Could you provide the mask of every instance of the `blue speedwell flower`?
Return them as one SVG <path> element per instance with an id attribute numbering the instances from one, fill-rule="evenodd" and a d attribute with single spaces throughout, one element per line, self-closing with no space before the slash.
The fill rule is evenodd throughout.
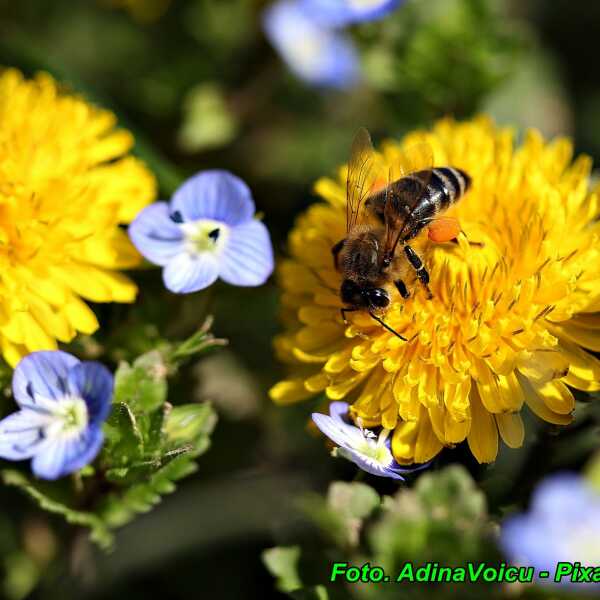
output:
<path id="1" fill-rule="evenodd" d="M 104 366 L 95 362 L 81 362 L 72 355 L 59 351 L 43 351 L 32 353 L 21 360 L 15 368 L 12 383 L 14 397 L 21 409 L 0 421 L 0 457 L 10 460 L 32 459 L 32 470 L 40 478 L 55 479 L 82 468 L 95 458 L 103 442 L 102 424 L 110 412 L 113 384 L 113 377 Z"/>
<path id="2" fill-rule="evenodd" d="M 389 436 L 390 430 L 384 429 L 377 435 L 370 430 L 351 424 L 348 418 L 349 403 L 343 402 L 332 402 L 329 408 L 330 416 L 313 412 L 312 418 L 318 428 L 338 446 L 334 451 L 336 456 L 341 456 L 354 463 L 363 470 L 371 474 L 396 479 L 403 480 L 402 474 L 414 471 L 416 469 L 403 467 L 396 462 L 391 453 Z M 423 464 L 417 468 L 423 468 Z"/>
<path id="3" fill-rule="evenodd" d="M 238 286 L 257 286 L 263 284 L 273 271 L 273 253 L 269 233 L 264 224 L 254 218 L 255 207 L 250 190 L 242 180 L 227 171 L 212 170 L 199 173 L 185 182 L 175 193 L 170 203 L 162 202 L 154 203 L 141 211 L 129 228 L 129 236 L 142 255 L 150 261 L 163 267 L 163 279 L 167 288 L 176 293 L 190 293 L 209 287 L 219 277 L 226 282 Z"/>
<path id="4" fill-rule="evenodd" d="M 267 9 L 264 14 L 263 24 L 266 35 L 293 72 L 300 78 L 316 86 L 340 88 L 349 88 L 359 80 L 359 60 L 357 52 L 351 41 L 339 33 L 321 26 L 311 19 L 300 6 L 297 0 L 282 0 Z"/>
<path id="5" fill-rule="evenodd" d="M 382 18 L 397 8 L 404 0 L 300 0 L 301 6 L 307 16 L 322 26 L 333 27 L 343 27 L 350 24 L 376 20 Z"/>
<path id="6" fill-rule="evenodd" d="M 537 574 L 541 571 L 548 571 L 550 576 L 539 581 L 550 582 L 554 580 L 555 572 L 559 561 L 579 562 L 586 567 L 600 565 L 600 495 L 581 477 L 575 474 L 563 473 L 551 477 L 540 483 L 534 493 L 529 512 L 508 518 L 502 525 L 500 541 L 505 554 L 513 563 L 534 566 Z M 570 584 L 572 573 L 565 572 L 561 580 L 562 584 Z M 577 587 L 581 590 L 581 583 L 577 583 Z M 597 590 L 598 583 L 592 587 Z"/>

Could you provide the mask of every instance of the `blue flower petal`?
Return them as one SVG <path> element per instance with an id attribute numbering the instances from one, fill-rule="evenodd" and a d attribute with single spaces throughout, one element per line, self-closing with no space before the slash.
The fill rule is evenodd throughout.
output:
<path id="1" fill-rule="evenodd" d="M 392 469 L 384 467 L 375 461 L 352 449 L 343 447 L 338 450 L 339 455 L 349 460 L 365 471 L 373 475 L 390 478 L 398 480 L 404 480 L 404 477 Z"/>
<path id="2" fill-rule="evenodd" d="M 61 351 L 38 351 L 30 354 L 22 359 L 16 366 L 12 380 L 13 394 L 17 403 L 22 406 L 36 406 L 35 394 L 51 400 L 61 399 L 67 391 L 67 378 L 69 370 L 80 362 L 76 357 Z"/>
<path id="3" fill-rule="evenodd" d="M 53 480 L 78 470 L 92 462 L 98 453 L 103 443 L 103 434 L 100 426 L 90 426 L 78 437 L 67 439 L 59 437 L 46 443 L 40 452 L 35 455 L 32 462 L 32 469 L 35 475 L 44 479 Z"/>
<path id="4" fill-rule="evenodd" d="M 329 413 L 332 418 L 342 422 L 346 424 L 346 419 L 348 415 L 349 409 L 349 405 L 347 402 L 338 401 L 332 402 L 329 406 Z"/>
<path id="5" fill-rule="evenodd" d="M 189 293 L 201 290 L 209 286 L 216 281 L 219 274 L 219 264 L 216 256 L 212 253 L 208 252 L 196 255 L 191 255 L 188 253 L 182 253 L 169 262 L 163 271 L 163 279 L 166 287 L 171 291 L 175 293 Z"/>
<path id="6" fill-rule="evenodd" d="M 38 412 L 25 408 L 22 410 L 12 414 L 0 421 L 0 457 L 9 460 L 21 460 L 31 458 L 39 449 L 44 442 L 43 426 L 47 421 L 47 414 Z"/>
<path id="7" fill-rule="evenodd" d="M 354 446 L 362 441 L 363 435 L 359 428 L 343 423 L 342 421 L 320 413 L 313 413 L 312 418 L 317 427 L 338 446 L 354 452 Z"/>
<path id="8" fill-rule="evenodd" d="M 254 214 L 255 207 L 251 192 L 246 183 L 236 176 L 225 170 L 208 170 L 200 173 L 192 177 L 179 187 L 172 199 L 171 207 L 173 212 L 178 211 L 181 215 L 184 221 L 195 221 L 201 219 L 212 219 L 234 226 L 251 220 Z"/>
<path id="9" fill-rule="evenodd" d="M 262 222 L 255 220 L 250 221 L 232 228 L 225 247 L 221 253 L 219 274 L 221 279 L 228 283 L 239 286 L 254 286 L 263 285 L 273 271 L 274 263 L 272 246 L 268 230 Z"/>
<path id="10" fill-rule="evenodd" d="M 180 228 L 171 218 L 168 204 L 164 202 L 158 202 L 143 209 L 129 227 L 128 232 L 131 241 L 142 255 L 151 262 L 158 265 L 164 266 L 175 256 L 184 250 L 184 236 Z"/>
<path id="11" fill-rule="evenodd" d="M 88 418 L 90 423 L 98 424 L 102 422 L 107 418 L 110 411 L 113 388 L 113 376 L 103 365 L 97 362 L 82 362 L 74 367 L 69 371 L 68 378 L 69 386 L 73 394 L 81 398 L 85 401 L 88 408 Z"/>
<path id="12" fill-rule="evenodd" d="M 307 17 L 326 27 L 343 27 L 351 24 L 376 20 L 382 18 L 399 7 L 403 0 L 372 0 L 368 2 L 353 0 L 300 0 L 300 5 Z"/>
<path id="13" fill-rule="evenodd" d="M 550 521 L 556 518 L 562 518 L 566 511 L 576 515 L 585 511 L 586 507 L 598 501 L 590 488 L 582 482 L 582 478 L 574 473 L 559 473 L 547 478 L 538 485 L 532 499 L 531 510 L 538 515 Z"/>
<path id="14" fill-rule="evenodd" d="M 263 27 L 267 36 L 292 71 L 300 78 L 316 86 L 340 88 L 348 88 L 357 83 L 360 75 L 358 54 L 351 40 L 336 32 L 321 26 L 308 17 L 297 1 L 291 0 L 283 0 L 271 6 L 264 12 Z"/>

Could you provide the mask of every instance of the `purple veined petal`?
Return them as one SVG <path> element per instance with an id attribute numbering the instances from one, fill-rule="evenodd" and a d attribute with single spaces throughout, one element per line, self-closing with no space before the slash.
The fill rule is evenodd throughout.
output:
<path id="1" fill-rule="evenodd" d="M 300 6 L 307 17 L 325 27 L 343 27 L 351 24 L 376 20 L 382 18 L 400 6 L 404 0 L 372 0 L 368 1 L 362 0 L 300 0 Z"/>
<path id="2" fill-rule="evenodd" d="M 219 266 L 217 258 L 214 253 L 206 252 L 201 254 L 193 255 L 186 252 L 180 254 L 170 261 L 163 271 L 163 279 L 166 287 L 171 291 L 175 293 L 188 293 L 195 292 L 208 287 L 215 282 L 219 274 Z"/>
<path id="3" fill-rule="evenodd" d="M 425 463 L 407 466 L 401 465 L 395 459 L 389 469 L 401 474 L 405 474 L 417 472 L 425 469 L 431 467 L 431 461 Z"/>
<path id="4" fill-rule="evenodd" d="M 90 423 L 101 423 L 106 419 L 110 411 L 113 391 L 113 376 L 103 365 L 97 362 L 82 362 L 74 367 L 69 371 L 68 378 L 69 387 L 73 395 L 80 397 L 84 400 L 88 408 L 88 418 Z"/>
<path id="5" fill-rule="evenodd" d="M 63 397 L 67 390 L 67 376 L 70 369 L 80 362 L 77 358 L 64 352 L 56 350 L 57 351 L 44 351 L 34 352 L 23 358 L 17 365 L 14 372 L 12 382 L 13 394 L 16 401 L 20 406 L 36 406 L 35 394 L 51 400 L 55 400 Z"/>
<path id="6" fill-rule="evenodd" d="M 351 39 L 338 32 L 322 26 L 309 17 L 299 3 L 293 0 L 282 0 L 271 5 L 263 13 L 263 28 L 269 40 L 295 75 L 307 82 L 316 86 L 344 89 L 349 88 L 356 84 L 360 77 L 360 63 L 358 53 Z"/>
<path id="7" fill-rule="evenodd" d="M 398 480 L 404 480 L 404 477 L 395 471 L 380 464 L 376 461 L 352 449 L 343 447 L 338 450 L 338 454 L 357 465 L 361 469 L 373 475 L 390 478 Z"/>
<path id="8" fill-rule="evenodd" d="M 345 417 L 348 417 L 349 406 L 348 402 L 336 401 L 329 404 L 329 413 L 332 418 L 346 424 Z"/>
<path id="9" fill-rule="evenodd" d="M 363 435 L 359 428 L 344 423 L 339 420 L 320 413 L 313 413 L 312 418 L 315 424 L 320 430 L 324 434 L 332 440 L 336 445 L 353 451 L 354 444 L 355 445 L 363 440 Z"/>
<path id="10" fill-rule="evenodd" d="M 184 235 L 180 228 L 170 217 L 168 204 L 164 202 L 158 202 L 144 208 L 130 225 L 128 231 L 129 237 L 137 249 L 146 259 L 155 264 L 164 266 L 175 256 L 184 250 Z"/>
<path id="11" fill-rule="evenodd" d="M 103 434 L 100 427 L 92 425 L 87 428 L 80 436 L 71 438 L 63 438 L 59 437 L 46 443 L 34 457 L 32 461 L 32 471 L 38 478 L 53 480 L 78 470 L 92 462 L 97 455 L 103 443 Z"/>
<path id="12" fill-rule="evenodd" d="M 47 422 L 49 415 L 25 408 L 6 417 L 0 423 L 0 457 L 9 460 L 21 460 L 31 458 L 38 450 L 40 446 L 45 441 L 44 434 L 44 426 Z"/>
<path id="13" fill-rule="evenodd" d="M 264 284 L 273 271 L 274 265 L 273 250 L 268 230 L 262 222 L 256 220 L 252 220 L 232 228 L 220 258 L 221 263 L 219 275 L 222 280 L 230 284 L 240 286 L 256 286 Z"/>
<path id="14" fill-rule="evenodd" d="M 573 514 L 580 514 L 592 503 L 600 501 L 591 489 L 584 483 L 582 478 L 574 473 L 566 473 L 562 472 L 551 476 L 545 479 L 537 486 L 531 502 L 531 511 L 550 521 L 563 515 L 565 510 Z"/>
<path id="15" fill-rule="evenodd" d="M 225 170 L 208 170 L 193 176 L 180 186 L 173 196 L 171 204 L 172 211 L 178 211 L 182 216 L 184 221 L 195 221 L 201 219 L 210 219 L 223 222 L 229 225 L 234 226 L 251 220 L 256 210 L 250 189 L 242 179 Z"/>
<path id="16" fill-rule="evenodd" d="M 558 559 L 557 555 L 556 540 L 550 539 L 543 523 L 539 523 L 529 515 L 516 515 L 505 520 L 502 524 L 500 532 L 500 547 L 507 558 L 514 564 L 535 565 L 538 570 L 553 570 Z M 563 535 L 568 538 L 568 530 Z M 565 560 L 569 557 L 563 556 Z M 571 558 L 575 560 L 576 556 Z"/>

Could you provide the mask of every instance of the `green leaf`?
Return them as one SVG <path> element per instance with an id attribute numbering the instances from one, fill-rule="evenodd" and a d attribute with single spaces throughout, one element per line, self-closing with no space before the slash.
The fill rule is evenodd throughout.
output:
<path id="1" fill-rule="evenodd" d="M 126 403 L 118 403 L 113 406 L 111 414 L 103 427 L 105 435 L 105 443 L 102 450 L 100 462 L 108 469 L 126 469 L 131 463 L 143 459 L 144 442 L 137 418 Z"/>
<path id="2" fill-rule="evenodd" d="M 233 113 L 229 110 L 222 90 L 216 83 L 203 83 L 191 89 L 185 97 L 183 109 L 184 113 L 183 123 L 178 136 L 181 147 L 188 152 L 197 152 L 204 149 L 220 147 L 229 143 L 237 133 L 238 124 Z"/>
<path id="3" fill-rule="evenodd" d="M 392 571 L 403 561 L 410 560 L 417 562 L 434 561 L 457 564 L 473 559 L 484 560 L 491 549 L 487 541 L 491 531 L 491 524 L 487 517 L 485 496 L 462 466 L 454 465 L 437 472 L 426 473 L 421 476 L 413 489 L 402 489 L 394 496 L 385 500 L 381 519 L 370 529 L 369 540 L 375 554 L 374 562 Z"/>
<path id="4" fill-rule="evenodd" d="M 381 501 L 377 492 L 372 488 L 364 483 L 356 482 L 347 483 L 345 482 L 335 482 L 331 484 L 328 493 L 328 503 L 332 510 L 342 515 L 348 519 L 365 519 L 380 505 Z"/>
<path id="5" fill-rule="evenodd" d="M 306 496 L 301 502 L 301 506 L 306 514 L 339 545 L 343 547 L 354 547 L 358 545 L 363 522 L 382 503 L 376 491 L 366 484 L 358 482 L 335 482 L 330 485 L 326 502 L 322 497 L 315 495 Z"/>
<path id="6" fill-rule="evenodd" d="M 170 444 L 174 446 L 180 446 L 186 444 L 192 444 L 196 447 L 200 444 L 208 443 L 208 437 L 212 432 L 216 424 L 217 419 L 216 414 L 209 403 L 196 403 L 194 404 L 187 404 L 175 407 L 166 416 L 164 423 L 165 440 Z"/>
<path id="7" fill-rule="evenodd" d="M 301 553 L 300 546 L 289 546 L 287 547 L 276 547 L 265 550 L 262 554 L 262 560 L 268 570 L 276 579 L 276 585 L 279 590 L 283 592 L 289 592 L 300 589 L 302 586 L 298 571 L 298 564 Z"/>
<path id="8" fill-rule="evenodd" d="M 0 475 L 4 484 L 19 488 L 31 498 L 43 509 L 49 512 L 62 515 L 68 523 L 91 528 L 91 539 L 96 542 L 102 547 L 106 548 L 112 545 L 113 537 L 107 526 L 100 517 L 90 512 L 77 510 L 50 496 L 48 492 L 42 490 L 41 485 L 29 479 L 21 473 L 15 470 L 2 470 Z"/>
<path id="9" fill-rule="evenodd" d="M 110 469 L 107 473 L 107 478 L 124 486 L 123 491 L 115 492 L 104 499 L 99 510 L 100 517 L 111 527 L 121 526 L 129 521 L 138 513 L 147 512 L 160 501 L 162 495 L 172 493 L 175 489 L 175 482 L 194 472 L 197 468 L 194 459 L 207 450 L 210 444 L 210 437 L 217 420 L 216 413 L 209 403 L 184 405 L 171 409 L 169 405 L 151 415 L 141 415 L 139 427 L 142 442 L 133 460 L 124 459 L 123 466 Z M 108 450 L 109 458 L 113 458 Z"/>
<path id="10" fill-rule="evenodd" d="M 168 373 L 168 369 L 162 354 L 155 350 L 143 355 L 135 360 L 132 366 L 125 362 L 121 363 L 115 375 L 115 386 L 113 402 L 127 404 L 134 413 L 155 411 L 165 402 L 167 394 L 167 386 L 166 377 Z"/>
<path id="11" fill-rule="evenodd" d="M 172 493 L 175 489 L 175 482 L 196 471 L 197 467 L 193 460 L 194 455 L 190 453 L 176 456 L 165 465 L 157 470 L 145 481 L 130 486 L 121 494 L 114 493 L 105 498 L 98 512 L 103 522 L 112 527 L 119 527 L 130 521 L 137 513 L 146 513 L 159 503 L 163 495 Z"/>
<path id="12" fill-rule="evenodd" d="M 192 356 L 205 353 L 217 347 L 227 345 L 227 340 L 215 337 L 210 331 L 212 324 L 212 317 L 208 317 L 200 329 L 187 339 L 174 347 L 167 353 L 166 360 L 171 366 L 176 367 L 183 363 Z"/>

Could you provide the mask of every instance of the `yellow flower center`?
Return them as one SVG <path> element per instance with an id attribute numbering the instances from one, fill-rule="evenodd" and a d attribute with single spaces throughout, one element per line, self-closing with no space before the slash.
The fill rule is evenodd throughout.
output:
<path id="1" fill-rule="evenodd" d="M 225 224 L 221 222 L 208 219 L 203 219 L 192 222 L 182 223 L 180 226 L 185 236 L 187 244 L 187 248 L 190 253 L 218 252 L 223 248 L 229 235 L 229 227 Z"/>

